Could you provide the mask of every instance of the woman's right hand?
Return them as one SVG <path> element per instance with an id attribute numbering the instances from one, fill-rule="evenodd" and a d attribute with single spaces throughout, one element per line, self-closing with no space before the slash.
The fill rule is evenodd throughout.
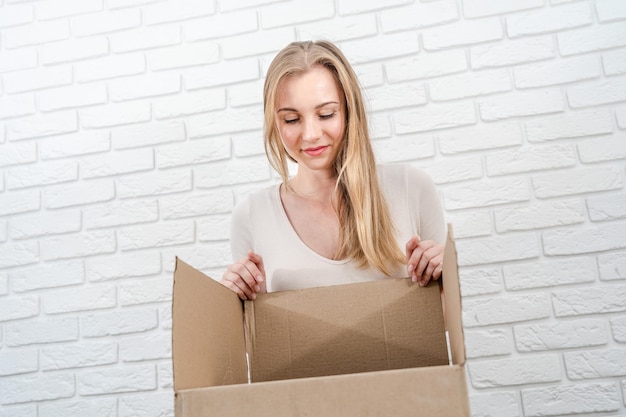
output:
<path id="1" fill-rule="evenodd" d="M 242 258 L 228 267 L 221 280 L 220 283 L 233 291 L 243 300 L 254 300 L 257 294 L 267 292 L 266 287 L 265 274 L 263 260 L 261 256 L 249 250 L 247 258 Z"/>

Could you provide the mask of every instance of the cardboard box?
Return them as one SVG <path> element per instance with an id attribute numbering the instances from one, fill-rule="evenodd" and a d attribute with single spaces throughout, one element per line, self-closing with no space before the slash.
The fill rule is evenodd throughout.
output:
<path id="1" fill-rule="evenodd" d="M 422 288 L 407 279 L 392 279 L 363 283 L 261 294 L 255 301 L 241 302 L 234 293 L 177 258 L 174 276 L 173 311 L 173 369 L 176 417 L 235 416 L 260 416 L 283 417 L 306 416 L 385 416 L 470 417 L 464 362 L 465 356 L 456 252 L 450 229 L 443 258 L 443 304 L 438 282 Z M 449 336 L 449 347 L 446 342 L 446 328 Z"/>

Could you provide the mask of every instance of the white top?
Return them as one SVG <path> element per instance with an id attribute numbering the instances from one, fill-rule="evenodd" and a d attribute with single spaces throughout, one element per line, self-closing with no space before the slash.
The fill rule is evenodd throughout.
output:
<path id="1" fill-rule="evenodd" d="M 386 278 L 384 274 L 374 268 L 360 269 L 352 260 L 331 260 L 320 255 L 308 247 L 299 237 L 289 221 L 281 201 L 279 189 L 280 185 L 276 184 L 248 195 L 234 208 L 231 224 L 231 249 L 234 261 L 246 257 L 249 249 L 263 257 L 268 292 L 368 281 Z M 378 165 L 378 174 L 381 188 L 385 196 L 397 233 L 397 241 L 402 251 L 410 238 L 416 234 L 422 240 L 433 240 L 442 245 L 445 241 L 445 227 L 441 203 L 433 182 L 428 175 L 414 167 L 404 164 Z M 394 277 L 407 277 L 406 265 L 399 265 Z"/>

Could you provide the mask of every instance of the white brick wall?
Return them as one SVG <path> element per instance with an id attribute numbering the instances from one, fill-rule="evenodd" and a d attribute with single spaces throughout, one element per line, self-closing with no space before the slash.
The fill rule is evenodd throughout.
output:
<path id="1" fill-rule="evenodd" d="M 368 97 L 375 148 L 379 161 L 407 161 L 428 171 L 438 185 L 448 220 L 454 223 L 459 249 L 471 402 L 474 417 L 589 416 L 626 416 L 626 2 L 622 0 L 327 0 L 315 2 L 296 0 L 32 0 L 0 0 L 0 417 L 98 417 L 173 416 L 171 353 L 171 283 L 174 255 L 218 278 L 229 261 L 228 224 L 237 197 L 276 180 L 262 152 L 262 79 L 276 50 L 295 39 L 326 38 L 336 41 L 354 64 Z"/>

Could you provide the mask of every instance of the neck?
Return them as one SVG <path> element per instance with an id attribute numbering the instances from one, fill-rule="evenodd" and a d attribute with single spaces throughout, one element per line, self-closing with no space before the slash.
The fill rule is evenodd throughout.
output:
<path id="1" fill-rule="evenodd" d="M 294 193 L 307 199 L 322 201 L 331 201 L 334 197 L 335 193 L 337 177 L 329 174 L 323 175 L 306 175 L 303 173 L 299 173 L 290 180 L 290 186 Z"/>

